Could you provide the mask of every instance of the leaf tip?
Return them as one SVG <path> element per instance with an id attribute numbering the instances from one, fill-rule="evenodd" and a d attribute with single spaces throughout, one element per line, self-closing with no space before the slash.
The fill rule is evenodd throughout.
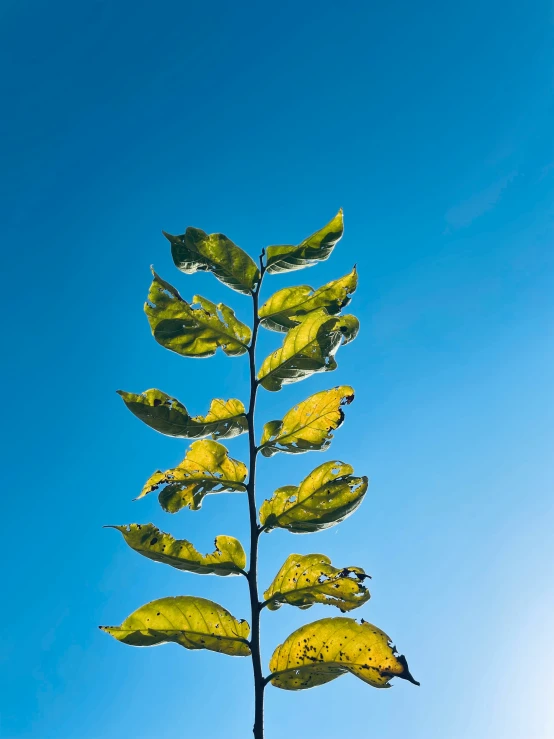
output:
<path id="1" fill-rule="evenodd" d="M 405 655 L 398 655 L 396 659 L 401 664 L 403 668 L 403 673 L 397 676 L 406 680 L 411 683 L 417 686 L 420 686 L 420 682 L 417 681 L 412 675 L 409 669 L 407 661 Z"/>

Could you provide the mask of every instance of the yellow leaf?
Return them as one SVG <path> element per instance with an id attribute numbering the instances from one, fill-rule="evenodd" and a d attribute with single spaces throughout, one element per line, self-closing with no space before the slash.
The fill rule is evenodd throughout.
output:
<path id="1" fill-rule="evenodd" d="M 392 677 L 399 677 L 419 686 L 410 673 L 405 657 L 397 654 L 388 636 L 378 628 L 366 622 L 359 624 L 353 619 L 339 617 L 323 619 L 301 627 L 289 636 L 275 651 L 270 662 L 270 682 L 276 687 L 288 690 L 300 690 L 322 685 L 349 672 L 375 688 L 389 688 Z"/>
<path id="2" fill-rule="evenodd" d="M 332 567 L 330 558 L 321 554 L 311 554 L 307 555 L 291 554 L 284 563 L 271 585 L 264 593 L 265 605 L 271 610 L 277 610 L 283 603 L 306 609 L 317 603 L 336 606 L 343 612 L 352 610 L 359 607 L 369 600 L 371 594 L 362 582 L 368 577 L 363 569 L 355 567 L 338 568 Z"/>
<path id="3" fill-rule="evenodd" d="M 144 556 L 157 562 L 167 564 L 177 569 L 199 574 L 213 574 L 223 576 L 243 574 L 246 564 L 246 554 L 239 540 L 230 536 L 220 535 L 215 538 L 215 551 L 211 554 L 201 555 L 188 540 L 177 540 L 169 534 L 162 532 L 152 524 L 131 524 L 126 526 L 113 526 L 107 528 L 114 528 L 121 532 L 127 544 L 133 549 Z"/>
<path id="4" fill-rule="evenodd" d="M 268 391 L 279 391 L 283 385 L 299 381 L 319 372 L 333 371 L 337 366 L 334 356 L 341 344 L 349 343 L 358 334 L 359 322 L 353 315 L 339 316 L 329 316 L 325 310 L 321 309 L 308 315 L 303 322 L 286 334 L 281 348 L 271 354 L 263 361 L 258 376 L 259 383 Z"/>
<path id="5" fill-rule="evenodd" d="M 310 451 L 323 451 L 328 448 L 333 437 L 332 431 L 340 427 L 344 419 L 344 414 L 341 407 L 346 404 L 350 404 L 354 398 L 354 389 L 349 386 L 339 386 L 328 390 L 322 391 L 311 396 L 298 404 L 285 414 L 284 418 L 280 421 L 271 421 L 265 424 L 261 440 L 260 450 L 264 456 L 270 457 L 279 452 L 294 454 Z"/>
<path id="6" fill-rule="evenodd" d="M 169 436 L 181 438 L 199 438 L 210 436 L 214 439 L 231 438 L 246 432 L 248 428 L 245 408 L 242 402 L 236 399 L 225 400 L 213 398 L 206 416 L 190 416 L 184 405 L 174 398 L 157 389 L 149 389 L 140 394 L 118 391 L 128 409 L 137 417 L 156 431 Z"/>
<path id="7" fill-rule="evenodd" d="M 247 352 L 251 334 L 250 328 L 237 319 L 232 309 L 222 304 L 217 305 L 199 295 L 193 297 L 193 306 L 183 299 L 176 289 L 153 272 L 154 277 L 144 309 L 149 321 L 153 336 L 161 345 L 183 356 L 202 358 L 212 356 L 219 346 L 229 356 L 239 356 Z"/>
<path id="8" fill-rule="evenodd" d="M 259 314 L 261 325 L 270 330 L 282 332 L 286 332 L 300 323 L 311 313 L 319 309 L 325 309 L 329 315 L 336 315 L 350 303 L 350 294 L 355 291 L 357 284 L 357 278 L 356 267 L 350 273 L 339 279 L 330 282 L 316 290 L 306 285 L 284 288 L 275 293 L 259 310 Z"/>
<path id="9" fill-rule="evenodd" d="M 311 472 L 298 486 L 285 486 L 277 489 L 270 500 L 265 500 L 261 506 L 259 516 L 262 527 L 268 531 L 275 528 L 283 528 L 295 533 L 306 533 L 319 531 L 338 524 L 351 514 L 360 505 L 367 490 L 368 482 L 367 477 L 353 477 L 353 467 L 340 461 L 331 461 L 322 464 Z"/>
<path id="10" fill-rule="evenodd" d="M 298 245 L 286 245 L 270 246 L 266 248 L 267 258 L 267 273 L 276 273 L 292 271 L 312 266 L 318 262 L 328 259 L 336 244 L 342 236 L 344 229 L 342 208 L 336 216 L 324 227 L 307 238 Z"/>
<path id="11" fill-rule="evenodd" d="M 151 602 L 135 611 L 118 626 L 99 626 L 101 630 L 109 634 L 119 641 L 132 646 L 154 646 L 165 643 L 174 642 L 190 650 L 205 649 L 233 656 L 247 656 L 251 653 L 247 641 L 250 630 L 249 624 L 243 620 L 237 620 L 225 609 L 212 601 L 192 596 L 165 597 Z"/>
<path id="12" fill-rule="evenodd" d="M 219 233 L 209 234 L 197 228 L 189 227 L 184 234 L 176 236 L 163 232 L 171 244 L 171 251 L 174 262 L 178 269 L 187 274 L 192 274 L 198 271 L 210 271 L 222 282 L 231 288 L 243 294 L 251 294 L 260 277 L 259 269 L 249 255 L 224 235 Z"/>
<path id="13" fill-rule="evenodd" d="M 189 448 L 184 459 L 177 467 L 163 472 L 158 470 L 149 478 L 138 497 L 141 498 L 163 486 L 163 490 L 159 493 L 159 500 L 163 509 L 173 514 L 185 507 L 189 507 L 193 510 L 199 510 L 203 499 L 208 493 L 231 492 L 242 492 L 247 488 L 243 483 L 247 473 L 247 468 L 243 463 L 229 457 L 227 449 L 220 443 L 209 440 L 195 441 Z"/>

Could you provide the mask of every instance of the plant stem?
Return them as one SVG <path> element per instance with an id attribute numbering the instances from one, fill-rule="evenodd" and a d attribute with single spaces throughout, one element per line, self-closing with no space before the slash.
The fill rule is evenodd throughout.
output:
<path id="1" fill-rule="evenodd" d="M 250 401 L 247 415 L 248 421 L 249 451 L 249 476 L 247 488 L 250 524 L 250 563 L 248 575 L 248 579 L 251 607 L 251 624 L 252 628 L 250 644 L 252 657 L 255 698 L 254 739 L 263 739 L 264 732 L 263 721 L 263 713 L 264 691 L 265 684 L 262 672 L 260 648 L 260 605 L 258 593 L 257 574 L 258 543 L 260 532 L 257 520 L 257 510 L 255 492 L 255 479 L 257 451 L 254 422 L 255 418 L 255 408 L 257 389 L 255 353 L 257 336 L 259 324 L 258 311 L 258 298 L 265 269 L 263 265 L 263 251 L 260 260 L 260 279 L 257 286 L 252 295 L 253 301 L 253 320 L 252 339 L 249 349 L 250 377 Z"/>

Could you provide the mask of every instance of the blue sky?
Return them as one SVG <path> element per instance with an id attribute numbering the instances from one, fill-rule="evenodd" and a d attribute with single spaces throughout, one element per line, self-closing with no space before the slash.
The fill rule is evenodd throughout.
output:
<path id="1" fill-rule="evenodd" d="M 258 425 L 320 389 L 350 382 L 358 395 L 329 452 L 269 459 L 260 466 L 259 501 L 279 485 L 297 482 L 323 459 L 344 459 L 372 481 L 363 506 L 346 522 L 321 534 L 299 537 L 276 531 L 262 540 L 260 581 L 267 584 L 289 552 L 327 552 L 337 565 L 361 565 L 372 574 L 372 600 L 358 613 L 391 634 L 422 687 L 400 682 L 390 691 L 375 691 L 349 676 L 306 693 L 267 692 L 267 737 L 349 735 L 385 739 L 546 739 L 554 734 L 551 692 L 553 581 L 552 430 L 554 169 L 553 12 L 551 3 L 330 3 L 30 2 L 5 0 L 0 10 L 2 78 L 1 167 L 4 288 L 8 306 L 4 331 L 4 567 L 2 739 L 212 738 L 250 736 L 252 703 L 249 661 L 166 646 L 148 650 L 125 648 L 97 631 L 98 623 L 117 623 L 143 602 L 175 593 L 212 597 L 240 617 L 249 614 L 244 581 L 183 574 L 140 558 L 103 524 L 150 521 L 208 551 L 218 532 L 247 538 L 246 503 L 240 496 L 211 496 L 199 513 L 163 514 L 154 498 L 131 502 L 150 473 L 180 461 L 185 445 L 151 432 L 125 410 L 114 390 L 159 387 L 202 414 L 212 397 L 247 397 L 247 362 L 219 356 L 202 363 L 172 355 L 153 342 L 142 309 L 152 264 L 188 298 L 196 292 L 231 304 L 247 319 L 249 302 L 205 274 L 187 278 L 174 270 L 161 228 L 177 234 L 188 225 L 223 232 L 254 255 L 270 243 L 294 243 L 324 224 L 343 206 L 346 233 L 330 260 L 313 269 L 266 280 L 265 295 L 289 283 L 318 286 L 358 266 L 361 284 L 351 307 L 363 326 L 356 342 L 338 352 L 338 370 L 260 397 Z M 289 608 L 263 615 L 263 658 L 299 624 L 331 614 L 320 605 L 305 613 Z M 279 343 L 279 336 L 267 334 L 260 344 L 260 359 Z M 233 456 L 245 458 L 245 436 L 228 442 Z"/>

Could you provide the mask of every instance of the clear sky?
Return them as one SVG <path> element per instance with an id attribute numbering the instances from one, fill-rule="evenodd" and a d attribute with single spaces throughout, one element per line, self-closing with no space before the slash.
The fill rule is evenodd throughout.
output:
<path id="1" fill-rule="evenodd" d="M 132 552 L 106 524 L 150 521 L 208 552 L 218 532 L 247 538 L 245 498 L 210 496 L 199 513 L 164 514 L 154 497 L 131 502 L 150 473 L 180 461 L 186 444 L 157 435 L 127 412 L 114 390 L 158 387 L 182 400 L 193 413 L 204 413 L 211 397 L 247 397 L 247 360 L 221 356 L 201 362 L 168 353 L 152 340 L 142 309 L 152 264 L 189 299 L 195 292 L 233 304 L 241 318 L 249 317 L 249 299 L 229 291 L 209 275 L 186 277 L 175 270 L 161 228 L 179 234 L 187 225 L 223 232 L 255 256 L 268 243 L 297 243 L 344 207 L 346 231 L 330 260 L 309 270 L 267 280 L 265 295 L 289 283 L 318 286 L 358 265 L 361 284 L 351 307 L 363 326 L 356 342 L 338 352 L 338 370 L 260 397 L 259 422 L 275 417 L 315 391 L 343 383 L 355 385 L 357 397 L 329 452 L 269 459 L 260 466 L 259 501 L 279 485 L 295 483 L 324 459 L 343 459 L 372 480 L 365 502 L 348 521 L 323 533 L 301 537 L 275 531 L 261 541 L 261 584 L 268 583 L 289 552 L 327 552 L 337 565 L 362 565 L 371 575 L 372 600 L 357 613 L 390 633 L 422 687 L 397 680 L 392 690 L 376 691 L 350 676 L 304 693 L 267 689 L 267 737 L 379 737 L 383 739 L 545 739 L 554 735 L 552 699 L 553 418 L 554 174 L 553 11 L 551 2 L 291 2 L 53 2 L 4 0 L 0 9 L 2 226 L 4 289 L 4 519 L 2 739 L 249 738 L 253 708 L 249 661 L 168 646 L 140 650 L 122 646 L 97 630 L 98 623 L 118 623 L 140 604 L 170 594 L 193 594 L 215 599 L 239 617 L 249 615 L 245 583 L 237 578 L 198 577 L 150 562 Z M 305 613 L 289 607 L 263 615 L 264 664 L 275 646 L 301 623 L 337 613 L 318 605 Z M 246 457 L 245 436 L 228 442 L 233 457 Z M 268 333 L 260 345 L 261 358 L 281 340 Z"/>

